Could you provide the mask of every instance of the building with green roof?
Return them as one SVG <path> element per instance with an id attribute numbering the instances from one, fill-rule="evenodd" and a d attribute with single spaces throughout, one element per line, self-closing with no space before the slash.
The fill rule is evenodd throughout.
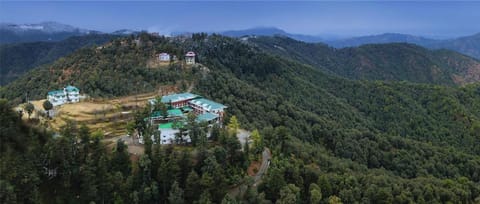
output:
<path id="1" fill-rule="evenodd" d="M 80 97 L 79 93 L 79 89 L 76 87 L 68 85 L 62 90 L 57 90 L 49 91 L 47 94 L 47 100 L 49 100 L 52 104 L 54 106 L 62 105 L 66 103 L 74 103 L 79 102 Z"/>
<path id="2" fill-rule="evenodd" d="M 205 113 L 204 113 L 197 115 L 196 121 L 199 122 L 216 122 L 217 119 L 218 121 L 219 115 L 213 113 L 207 112 Z"/>
<path id="3" fill-rule="evenodd" d="M 203 98 L 198 95 L 190 93 L 180 93 L 176 94 L 165 95 L 161 98 L 161 102 L 169 105 L 168 115 L 165 117 L 161 116 L 160 112 L 158 111 L 152 113 L 151 118 L 156 121 L 160 121 L 162 122 L 175 120 L 179 118 L 186 118 L 186 114 L 190 112 L 194 112 L 197 116 L 197 122 L 201 122 L 206 121 L 211 124 L 212 123 L 221 123 L 223 120 L 224 110 L 228 106 Z M 149 103 L 154 106 L 157 101 L 156 99 L 150 99 Z"/>

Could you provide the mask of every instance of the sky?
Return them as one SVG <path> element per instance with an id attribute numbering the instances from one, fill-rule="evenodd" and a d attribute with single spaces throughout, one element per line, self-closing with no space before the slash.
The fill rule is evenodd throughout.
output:
<path id="1" fill-rule="evenodd" d="M 169 34 L 173 32 L 215 32 L 229 30 L 236 30 L 257 27 L 276 27 L 291 33 L 312 35 L 355 36 L 387 33 L 401 33 L 440 38 L 455 37 L 469 35 L 480 32 L 480 2 L 435 2 L 431 1 L 371 2 L 351 1 L 323 2 L 301 1 L 284 1 L 280 2 L 270 1 L 178 1 L 174 2 L 156 1 L 144 1 L 140 2 L 126 1 L 27 1 L 6 1 L 0 0 L 0 22 L 17 23 L 36 23 L 46 21 L 54 21 L 82 28 L 108 32 L 123 29 L 146 30 L 163 34 Z"/>

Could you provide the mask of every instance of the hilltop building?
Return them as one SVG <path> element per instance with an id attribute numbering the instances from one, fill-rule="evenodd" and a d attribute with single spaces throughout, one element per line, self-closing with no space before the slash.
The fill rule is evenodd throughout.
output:
<path id="1" fill-rule="evenodd" d="M 185 57 L 185 61 L 187 65 L 194 65 L 195 63 L 195 58 L 196 54 L 192 51 L 190 51 L 186 53 Z"/>
<path id="2" fill-rule="evenodd" d="M 175 142 L 175 135 L 179 132 L 178 128 L 184 126 L 188 113 L 193 112 L 196 116 L 196 122 L 207 122 L 210 126 L 214 124 L 222 124 L 224 116 L 224 112 L 227 106 L 221 104 L 208 99 L 203 98 L 198 95 L 190 93 L 179 93 L 177 94 L 172 94 L 163 96 L 160 102 L 164 103 L 168 108 L 167 112 L 162 114 L 160 111 L 153 112 L 150 117 L 151 122 L 158 124 L 158 128 L 161 133 L 161 144 L 170 144 Z M 152 105 L 158 102 L 156 99 L 152 99 L 148 101 Z M 185 142 L 190 142 L 190 138 L 187 136 L 184 137 Z"/>
<path id="3" fill-rule="evenodd" d="M 47 96 L 47 100 L 49 100 L 52 104 L 54 106 L 62 105 L 66 103 L 74 103 L 79 102 L 80 97 L 79 93 L 79 89 L 77 87 L 71 86 L 70 85 L 60 90 L 56 90 L 48 92 Z"/>
<path id="4" fill-rule="evenodd" d="M 159 56 L 159 61 L 164 62 L 170 62 L 170 55 L 167 53 L 160 53 Z"/>

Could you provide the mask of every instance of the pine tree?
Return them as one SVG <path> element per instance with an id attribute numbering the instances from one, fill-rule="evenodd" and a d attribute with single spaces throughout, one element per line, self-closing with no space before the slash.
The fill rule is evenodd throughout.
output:
<path id="1" fill-rule="evenodd" d="M 277 201 L 276 203 L 279 204 L 295 204 L 300 201 L 300 188 L 299 188 L 293 184 L 289 184 L 285 186 L 280 190 L 280 197 Z"/>
<path id="2" fill-rule="evenodd" d="M 169 192 L 168 200 L 170 204 L 182 204 L 185 202 L 184 199 L 184 193 L 183 189 L 180 188 L 178 183 L 176 180 L 172 185 Z"/>
<path id="3" fill-rule="evenodd" d="M 208 191 L 204 191 L 200 196 L 200 198 L 198 202 L 198 204 L 213 204 L 210 193 Z"/>
<path id="4" fill-rule="evenodd" d="M 328 199 L 328 204 L 343 204 L 340 198 L 334 195 L 332 197 L 331 195 Z"/>
<path id="5" fill-rule="evenodd" d="M 24 109 L 27 113 L 28 115 L 28 119 L 30 119 L 31 115 L 35 109 L 34 105 L 32 103 L 28 103 L 24 105 Z"/>
<path id="6" fill-rule="evenodd" d="M 43 107 L 47 113 L 47 116 L 50 117 L 50 111 L 53 107 L 52 103 L 48 100 L 45 100 L 42 105 L 43 105 Z"/>
<path id="7" fill-rule="evenodd" d="M 113 154 L 112 159 L 112 170 L 115 171 L 121 172 L 123 176 L 127 177 L 130 173 L 131 169 L 130 157 L 129 154 L 127 150 L 128 147 L 125 145 L 123 141 L 119 139 L 118 141 L 117 139 L 117 145 Z"/>
<path id="8" fill-rule="evenodd" d="M 313 183 L 311 183 L 309 188 L 310 196 L 310 203 L 313 204 L 317 204 L 321 202 L 322 196 L 320 187 L 317 184 Z"/>
<path id="9" fill-rule="evenodd" d="M 237 133 L 239 128 L 239 123 L 237 118 L 234 114 L 230 119 L 228 126 L 228 128 L 230 135 L 232 135 L 236 136 Z"/>
<path id="10" fill-rule="evenodd" d="M 196 172 L 192 170 L 188 176 L 186 180 L 185 189 L 185 199 L 187 203 L 192 203 L 199 198 L 201 188 L 200 187 L 200 179 L 197 173 Z"/>

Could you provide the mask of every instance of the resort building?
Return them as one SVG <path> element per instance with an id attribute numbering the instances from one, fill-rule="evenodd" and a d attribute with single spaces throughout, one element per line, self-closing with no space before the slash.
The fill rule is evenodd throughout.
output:
<path id="1" fill-rule="evenodd" d="M 161 102 L 172 107 L 173 108 L 178 108 L 186 106 L 188 106 L 188 101 L 189 101 L 196 98 L 200 98 L 200 96 L 195 94 L 189 93 L 178 93 L 180 94 L 176 94 L 166 95 L 161 98 Z M 155 105 L 156 99 L 152 99 L 148 101 L 153 105 L 154 103 Z"/>
<path id="2" fill-rule="evenodd" d="M 161 135 L 161 144 L 170 144 L 178 142 L 175 137 L 181 127 L 186 123 L 187 115 L 188 113 L 193 112 L 196 116 L 196 122 L 207 122 L 209 126 L 216 124 L 222 124 L 224 115 L 224 110 L 228 107 L 222 104 L 203 98 L 198 95 L 190 93 L 180 93 L 178 94 L 173 94 L 164 96 L 161 98 L 161 102 L 167 105 L 168 110 L 164 113 L 158 111 L 154 111 L 149 118 L 152 124 L 158 124 L 158 129 Z M 148 101 L 152 105 L 158 102 L 155 98 Z M 183 136 L 184 142 L 190 142 L 190 138 L 187 136 Z"/>
<path id="3" fill-rule="evenodd" d="M 80 97 L 78 88 L 69 85 L 61 90 L 56 90 L 48 92 L 47 96 L 47 100 L 49 100 L 52 104 L 54 106 L 62 105 L 66 103 L 74 103 L 79 102 Z"/>
<path id="4" fill-rule="evenodd" d="M 187 65 L 191 65 L 195 64 L 195 58 L 196 54 L 194 52 L 190 51 L 186 53 L 185 57 L 185 61 Z"/>
<path id="5" fill-rule="evenodd" d="M 216 123 L 220 123 L 223 122 L 224 113 L 224 109 L 228 107 L 221 104 L 207 99 L 201 98 L 198 99 L 194 99 L 189 101 L 189 106 L 191 106 L 196 114 L 198 115 L 199 120 L 204 120 L 210 123 L 212 122 Z"/>

